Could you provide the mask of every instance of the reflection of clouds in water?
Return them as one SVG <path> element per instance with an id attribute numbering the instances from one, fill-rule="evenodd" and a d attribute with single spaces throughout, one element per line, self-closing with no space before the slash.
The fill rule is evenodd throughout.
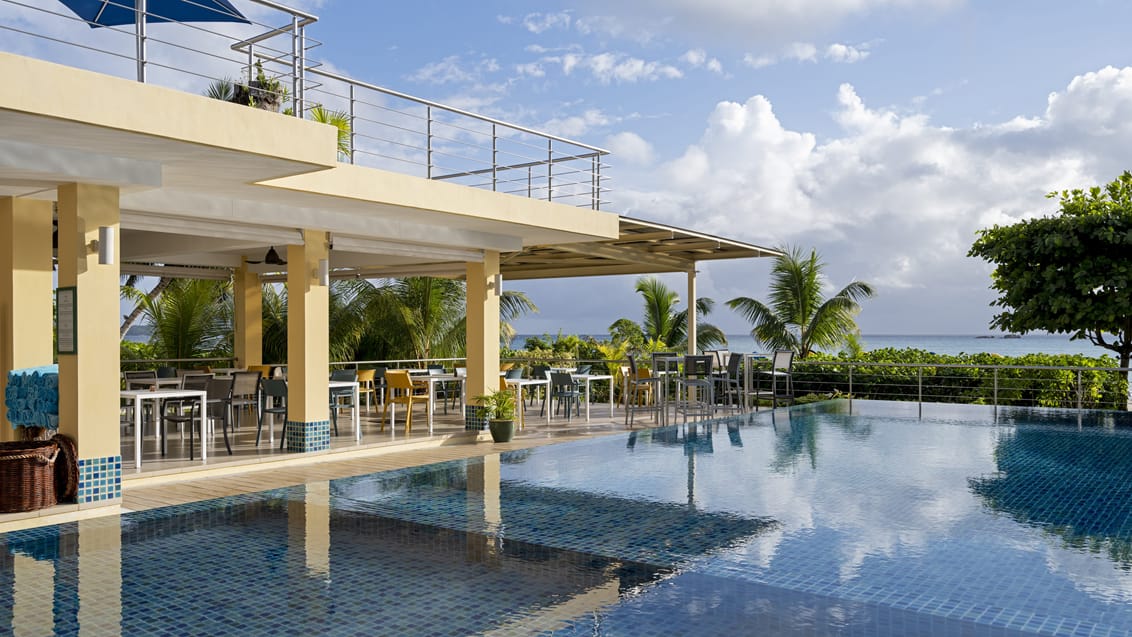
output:
<path id="1" fill-rule="evenodd" d="M 1108 601 L 1124 603 L 1132 602 L 1132 575 L 1122 569 L 1104 554 L 1099 554 L 1083 550 L 1066 550 L 1060 538 L 1054 536 L 1046 539 L 1048 544 L 1045 553 L 1046 564 L 1050 572 L 1064 574 L 1078 590 Z"/>

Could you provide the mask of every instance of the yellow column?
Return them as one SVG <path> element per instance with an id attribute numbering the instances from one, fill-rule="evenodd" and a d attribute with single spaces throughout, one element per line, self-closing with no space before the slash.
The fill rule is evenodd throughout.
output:
<path id="1" fill-rule="evenodd" d="M 12 603 L 12 623 L 11 628 L 13 637 L 35 637 L 54 634 L 54 618 L 53 599 L 56 576 L 54 562 L 46 560 L 39 560 L 17 552 L 12 555 L 12 576 L 13 580 Z"/>
<path id="2" fill-rule="evenodd" d="M 472 532 L 467 533 L 467 557 L 469 561 L 485 563 L 497 563 L 501 557 L 496 550 L 496 538 L 502 522 L 501 515 L 500 485 L 501 479 L 501 459 L 499 454 L 488 454 L 483 457 L 481 462 L 469 461 L 467 468 L 466 509 L 469 523 L 482 520 L 485 536 Z"/>
<path id="3" fill-rule="evenodd" d="M 121 634 L 122 620 L 121 521 L 118 516 L 105 516 L 78 522 L 78 621 L 80 637 L 95 637 Z"/>
<path id="4" fill-rule="evenodd" d="M 60 432 L 73 437 L 78 444 L 79 470 L 79 505 L 120 498 L 121 457 L 119 419 L 120 360 L 119 339 L 119 271 L 118 260 L 119 193 L 117 188 L 84 184 L 66 184 L 58 187 L 58 286 L 75 288 L 75 353 L 59 355 L 59 402 Z M 115 228 L 114 264 L 99 265 L 97 250 L 89 249 L 90 242 L 98 238 L 100 225 Z"/>
<path id="5" fill-rule="evenodd" d="M 696 333 L 697 329 L 696 296 L 697 292 L 696 287 L 696 271 L 694 266 L 687 272 L 687 322 L 686 326 L 687 330 L 687 355 L 697 355 L 697 337 Z"/>
<path id="6" fill-rule="evenodd" d="M 233 285 L 234 309 L 234 355 L 236 359 L 235 367 L 245 367 L 262 364 L 262 286 L 257 273 L 249 271 L 247 264 L 243 264 L 235 270 Z"/>
<path id="7" fill-rule="evenodd" d="M 53 363 L 52 326 L 52 203 L 46 201 L 0 197 L 0 400 L 6 385 L 8 372 L 14 369 L 47 365 Z M 6 416 L 7 409 L 0 408 L 0 441 L 16 439 Z"/>
<path id="8" fill-rule="evenodd" d="M 499 271 L 499 252 L 485 250 L 483 263 L 466 263 L 466 310 L 467 388 L 468 396 L 477 396 L 499 388 L 499 357 L 500 335 L 499 295 L 502 291 L 496 287 Z M 473 426 L 474 419 L 465 413 L 466 428 L 486 428 L 486 422 Z"/>
<path id="9" fill-rule="evenodd" d="M 304 245 L 288 245 L 287 299 L 288 305 L 288 420 L 285 431 L 288 449 L 296 451 L 316 451 L 329 448 L 329 397 L 328 288 L 321 286 L 318 279 L 319 261 L 330 257 L 327 232 L 303 230 Z"/>

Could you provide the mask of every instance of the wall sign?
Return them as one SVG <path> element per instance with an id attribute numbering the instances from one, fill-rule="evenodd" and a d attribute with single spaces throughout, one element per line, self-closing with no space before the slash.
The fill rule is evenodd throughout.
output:
<path id="1" fill-rule="evenodd" d="M 56 314 L 57 354 L 76 354 L 77 340 L 76 295 L 76 286 L 56 288 Z"/>

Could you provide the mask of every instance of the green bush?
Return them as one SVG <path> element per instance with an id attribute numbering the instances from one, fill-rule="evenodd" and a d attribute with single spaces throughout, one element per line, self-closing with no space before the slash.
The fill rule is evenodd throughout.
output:
<path id="1" fill-rule="evenodd" d="M 883 364 L 878 366 L 854 366 L 851 392 L 854 398 L 896 400 L 916 400 L 922 396 L 923 401 L 989 404 L 1010 405 L 1057 407 L 1077 407 L 1078 369 L 1053 369 L 1057 367 L 1080 368 L 1081 406 L 1087 408 L 1124 409 L 1127 401 L 1127 381 L 1120 372 L 1095 369 L 1117 367 L 1117 361 L 1111 357 L 1101 356 L 1031 354 L 1017 357 L 1006 357 L 985 353 L 975 354 L 943 355 L 912 348 L 902 349 L 887 348 L 861 353 L 855 357 L 842 355 L 819 362 L 796 363 L 794 369 L 795 394 L 850 393 L 848 362 Z M 1015 369 L 1001 366 L 1023 366 L 1037 369 Z M 942 367 L 942 365 L 963 365 L 968 367 Z"/>

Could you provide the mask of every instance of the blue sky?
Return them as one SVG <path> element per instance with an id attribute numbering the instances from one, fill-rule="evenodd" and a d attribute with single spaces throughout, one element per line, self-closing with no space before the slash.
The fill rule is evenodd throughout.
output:
<path id="1" fill-rule="evenodd" d="M 1045 192 L 1107 182 L 1130 166 L 1127 148 L 1132 147 L 1132 53 L 1126 42 L 1132 3 L 1111 1 L 835 0 L 615 0 L 571 2 L 443 2 L 389 3 L 325 0 L 298 4 L 321 18 L 309 34 L 323 43 L 315 57 L 355 78 L 612 149 L 610 210 L 770 246 L 788 244 L 817 249 L 827 263 L 831 291 L 856 278 L 875 283 L 880 296 L 866 303 L 858 321 L 864 333 L 985 333 L 992 315 L 988 265 L 965 256 L 977 229 L 1055 211 Z M 516 283 L 542 310 L 518 323 L 519 331 L 601 333 L 618 317 L 641 315 L 633 277 Z M 737 295 L 765 297 L 768 261 L 753 260 L 703 265 L 699 292 L 718 301 L 710 320 L 733 334 L 748 330 L 742 320 L 721 305 Z M 665 278 L 683 297 L 683 275 Z"/>

